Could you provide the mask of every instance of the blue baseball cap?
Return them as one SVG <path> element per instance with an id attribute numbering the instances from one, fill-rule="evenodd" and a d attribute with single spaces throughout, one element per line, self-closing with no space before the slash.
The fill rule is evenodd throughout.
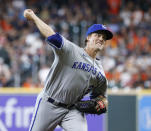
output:
<path id="1" fill-rule="evenodd" d="M 105 39 L 108 40 L 112 39 L 113 35 L 112 32 L 107 29 L 108 28 L 101 24 L 93 24 L 93 25 L 89 27 L 86 33 L 86 37 L 92 33 L 96 32 L 96 33 L 100 31 L 106 34 L 107 38 Z"/>

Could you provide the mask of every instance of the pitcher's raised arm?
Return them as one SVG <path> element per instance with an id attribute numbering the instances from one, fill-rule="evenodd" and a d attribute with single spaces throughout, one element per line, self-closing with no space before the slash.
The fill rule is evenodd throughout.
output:
<path id="1" fill-rule="evenodd" d="M 47 38 L 48 37 L 55 34 L 54 30 L 48 25 L 44 22 L 30 9 L 26 9 L 25 11 L 24 9 L 24 16 L 26 19 L 34 22 L 39 30 L 43 36 Z"/>

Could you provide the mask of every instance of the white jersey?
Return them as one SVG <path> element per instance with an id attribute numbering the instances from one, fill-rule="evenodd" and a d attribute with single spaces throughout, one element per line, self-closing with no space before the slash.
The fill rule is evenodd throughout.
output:
<path id="1" fill-rule="evenodd" d="M 55 47 L 51 42 L 47 40 L 48 44 L 52 46 L 53 51 L 55 55 L 55 58 L 48 75 L 45 83 L 44 92 L 50 97 L 62 103 L 69 104 L 73 104 L 78 100 L 91 91 L 93 96 L 97 95 L 98 93 L 101 95 L 105 95 L 106 90 L 107 86 L 107 81 L 100 61 L 92 58 L 86 53 L 84 49 L 79 47 L 75 44 L 69 41 L 62 36 L 62 46 L 59 48 Z"/>

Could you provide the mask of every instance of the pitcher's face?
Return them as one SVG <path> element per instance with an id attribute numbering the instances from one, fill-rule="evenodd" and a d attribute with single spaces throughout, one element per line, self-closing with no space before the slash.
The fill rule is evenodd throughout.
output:
<path id="1" fill-rule="evenodd" d="M 95 47 L 97 51 L 98 50 L 102 50 L 103 49 L 106 42 L 106 35 L 103 33 L 93 33 L 87 37 L 87 42 L 88 40 L 87 44 L 89 45 L 86 45 L 94 49 Z"/>

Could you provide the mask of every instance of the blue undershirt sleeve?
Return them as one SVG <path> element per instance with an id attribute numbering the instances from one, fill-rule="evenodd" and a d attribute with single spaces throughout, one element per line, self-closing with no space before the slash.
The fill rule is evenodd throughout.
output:
<path id="1" fill-rule="evenodd" d="M 46 40 L 47 41 L 49 45 L 53 46 L 54 48 L 61 49 L 63 46 L 63 40 L 60 34 L 58 33 L 57 33 L 53 35 L 48 37 Z"/>

